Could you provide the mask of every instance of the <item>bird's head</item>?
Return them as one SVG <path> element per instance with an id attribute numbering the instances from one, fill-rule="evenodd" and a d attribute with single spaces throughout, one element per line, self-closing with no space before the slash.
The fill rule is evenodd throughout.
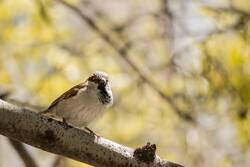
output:
<path id="1" fill-rule="evenodd" d="M 98 98 L 102 104 L 104 104 L 110 106 L 113 102 L 112 92 L 109 83 L 108 74 L 104 72 L 100 71 L 96 71 L 98 72 L 94 72 L 88 79 L 88 84 L 91 89 L 96 89 L 97 91 Z"/>

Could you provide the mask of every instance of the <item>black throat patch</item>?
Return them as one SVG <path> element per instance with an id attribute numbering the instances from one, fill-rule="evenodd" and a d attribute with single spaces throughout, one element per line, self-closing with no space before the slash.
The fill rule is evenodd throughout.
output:
<path id="1" fill-rule="evenodd" d="M 99 85 L 98 87 L 99 91 L 98 96 L 99 101 L 103 104 L 107 104 L 111 102 L 111 96 L 108 92 L 107 90 L 107 86 L 105 85 Z"/>

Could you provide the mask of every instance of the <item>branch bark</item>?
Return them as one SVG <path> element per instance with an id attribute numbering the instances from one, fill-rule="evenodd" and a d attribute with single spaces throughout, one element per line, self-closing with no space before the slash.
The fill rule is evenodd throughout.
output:
<path id="1" fill-rule="evenodd" d="M 149 163 L 145 163 L 133 157 L 134 149 L 121 145 L 101 137 L 97 137 L 82 130 L 71 127 L 65 127 L 61 122 L 41 115 L 31 111 L 8 103 L 4 101 L 0 100 L 0 134 L 4 135 L 8 137 L 33 146 L 49 152 L 61 155 L 82 162 L 99 167 L 112 166 L 147 167 L 145 166 L 160 167 L 181 167 L 183 166 L 163 160 L 156 156 L 154 160 Z"/>

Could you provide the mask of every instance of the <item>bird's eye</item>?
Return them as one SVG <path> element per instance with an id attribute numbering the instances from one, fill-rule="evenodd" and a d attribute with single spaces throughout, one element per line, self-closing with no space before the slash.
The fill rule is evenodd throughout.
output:
<path id="1" fill-rule="evenodd" d="M 106 84 L 106 80 L 102 79 L 101 82 L 101 84 L 105 85 Z"/>

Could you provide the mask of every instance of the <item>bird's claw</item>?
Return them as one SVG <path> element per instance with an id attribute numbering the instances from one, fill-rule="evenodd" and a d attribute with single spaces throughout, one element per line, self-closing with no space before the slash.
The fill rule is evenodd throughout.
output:
<path id="1" fill-rule="evenodd" d="M 62 118 L 62 123 L 64 124 L 62 124 L 65 129 L 69 129 L 68 128 L 69 125 L 67 123 L 65 118 Z"/>
<path id="2" fill-rule="evenodd" d="M 96 135 L 94 131 L 93 131 L 87 127 L 84 128 L 91 134 Z"/>
<path id="3" fill-rule="evenodd" d="M 97 140 L 101 137 L 98 135 L 93 131 L 89 128 L 87 127 L 84 128 L 91 134 L 96 137 L 97 137 Z"/>

